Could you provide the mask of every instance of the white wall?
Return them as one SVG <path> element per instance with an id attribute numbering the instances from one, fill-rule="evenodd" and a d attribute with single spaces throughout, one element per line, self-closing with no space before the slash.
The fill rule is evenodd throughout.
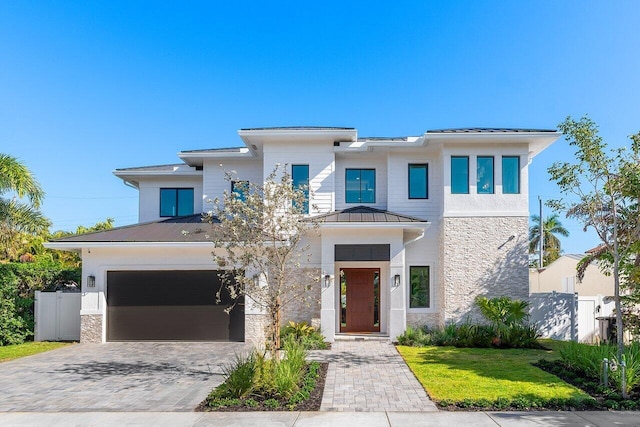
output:
<path id="1" fill-rule="evenodd" d="M 344 153 L 336 154 L 335 195 L 335 204 L 336 210 L 341 210 L 359 205 L 363 205 L 383 210 L 387 209 L 387 153 L 358 152 L 356 153 Z M 376 190 L 375 203 L 345 203 L 345 170 L 348 168 L 375 169 L 376 173 Z"/>
<path id="2" fill-rule="evenodd" d="M 524 144 L 483 144 L 450 145 L 443 148 L 441 160 L 443 171 L 444 195 L 444 203 L 443 216 L 529 216 L 528 201 L 528 146 Z M 502 194 L 502 156 L 516 156 L 520 156 L 520 194 Z M 451 194 L 451 156 L 469 156 L 469 194 Z M 494 194 L 477 194 L 477 166 L 476 162 L 478 156 L 494 156 Z"/>
<path id="3" fill-rule="evenodd" d="M 388 171 L 387 178 L 389 191 L 387 207 L 389 211 L 412 216 L 431 221 L 438 218 L 442 211 L 442 166 L 438 151 L 431 149 L 421 149 L 408 151 L 404 150 L 395 153 L 390 152 L 388 156 Z M 409 199 L 408 170 L 408 165 L 426 163 L 428 167 L 428 199 Z"/>
<path id="4" fill-rule="evenodd" d="M 203 205 L 204 211 L 209 211 L 212 207 L 206 200 L 214 200 L 217 198 L 222 201 L 224 192 L 230 193 L 231 189 L 231 183 L 225 179 L 224 171 L 231 173 L 235 179 L 242 181 L 249 181 L 261 185 L 263 181 L 262 168 L 262 159 L 248 159 L 228 159 L 208 160 L 204 162 L 203 171 Z"/>
<path id="5" fill-rule="evenodd" d="M 164 178 L 150 177 L 139 180 L 139 222 L 145 222 L 160 219 L 160 188 L 194 188 L 194 213 L 201 213 L 203 210 L 202 197 L 203 191 L 202 176 L 174 176 Z"/>
<path id="6" fill-rule="evenodd" d="M 309 164 L 310 188 L 312 195 L 309 205 L 317 205 L 317 213 L 328 213 L 334 209 L 334 196 L 333 192 L 335 179 L 335 172 L 333 146 L 332 141 L 305 144 L 301 143 L 283 142 L 279 143 L 271 142 L 264 145 L 264 155 L 263 173 L 265 177 L 274 170 L 276 164 L 288 165 L 290 174 L 292 164 Z"/>

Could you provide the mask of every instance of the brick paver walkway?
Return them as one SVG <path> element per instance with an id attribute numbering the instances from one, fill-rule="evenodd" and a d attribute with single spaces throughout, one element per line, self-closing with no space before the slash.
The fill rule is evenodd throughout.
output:
<path id="1" fill-rule="evenodd" d="M 311 355 L 311 359 L 329 362 L 329 366 L 321 408 L 322 411 L 437 411 L 435 404 L 429 399 L 425 391 L 391 343 L 387 341 L 337 341 L 332 344 L 332 349 L 327 351 L 314 351 Z"/>

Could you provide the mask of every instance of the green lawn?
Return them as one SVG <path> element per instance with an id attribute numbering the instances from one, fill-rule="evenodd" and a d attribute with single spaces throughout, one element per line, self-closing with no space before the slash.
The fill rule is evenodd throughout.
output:
<path id="1" fill-rule="evenodd" d="M 512 400 L 517 399 L 539 400 L 558 399 L 581 399 L 589 397 L 583 392 L 554 376 L 530 364 L 544 358 L 549 360 L 558 358 L 557 349 L 561 345 L 550 342 L 543 342 L 553 351 L 514 349 L 505 350 L 495 349 L 461 348 L 432 346 L 423 348 L 398 346 L 398 350 L 421 383 L 434 401 L 450 401 L 459 402 L 466 399 L 494 401 L 499 398 Z"/>
<path id="2" fill-rule="evenodd" d="M 27 343 L 16 345 L 0 346 L 0 362 L 3 362 L 27 356 L 51 350 L 70 345 L 70 343 L 50 342 L 27 342 Z"/>

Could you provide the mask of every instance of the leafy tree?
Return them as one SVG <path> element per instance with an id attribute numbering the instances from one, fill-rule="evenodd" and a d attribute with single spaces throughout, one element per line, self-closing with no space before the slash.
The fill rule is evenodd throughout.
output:
<path id="1" fill-rule="evenodd" d="M 310 256 L 310 246 L 304 243 L 304 236 L 311 230 L 317 228 L 317 221 L 306 217 L 308 204 L 304 188 L 294 188 L 290 174 L 279 164 L 266 178 L 263 185 L 235 179 L 232 173 L 225 171 L 226 180 L 236 182 L 235 192 L 225 192 L 223 199 L 213 201 L 213 210 L 203 216 L 212 225 L 215 245 L 214 259 L 220 267 L 231 273 L 221 277 L 232 298 L 247 296 L 246 304 L 253 304 L 265 311 L 268 318 L 268 326 L 266 331 L 267 347 L 274 354 L 280 346 L 281 313 L 283 308 L 294 301 L 304 300 L 309 301 L 311 288 L 319 281 L 317 270 L 303 268 Z"/>
<path id="2" fill-rule="evenodd" d="M 12 156 L 0 153 L 0 259 L 16 260 L 20 255 L 19 250 L 29 242 L 32 237 L 46 232 L 50 223 L 38 209 L 44 196 L 44 192 L 37 181 L 28 168 Z M 12 198 L 1 197 L 6 193 L 15 193 Z M 19 201 L 26 198 L 28 202 Z"/>
<path id="3" fill-rule="evenodd" d="M 58 239 L 82 234 L 101 231 L 109 230 L 113 228 L 114 219 L 109 217 L 105 221 L 101 221 L 92 226 L 88 227 L 79 225 L 74 232 L 60 230 L 48 235 L 47 240 Z M 81 258 L 79 254 L 74 252 L 44 249 L 40 258 L 44 258 L 61 264 L 68 267 L 79 267 L 81 264 Z"/>
<path id="4" fill-rule="evenodd" d="M 571 146 L 576 148 L 574 163 L 556 162 L 548 169 L 552 180 L 559 186 L 561 198 L 547 202 L 553 210 L 566 212 L 567 217 L 579 220 L 585 229 L 593 229 L 601 240 L 602 246 L 601 260 L 610 261 L 605 268 L 609 268 L 614 278 L 614 293 L 618 344 L 617 355 L 619 361 L 623 352 L 623 325 L 621 301 L 621 284 L 625 284 L 633 292 L 631 279 L 637 275 L 636 256 L 639 252 L 639 232 L 638 201 L 640 197 L 640 133 L 631 136 L 631 146 L 609 151 L 607 145 L 599 134 L 597 126 L 591 119 L 586 116 L 577 121 L 569 117 L 558 126 Z"/>
<path id="5" fill-rule="evenodd" d="M 563 227 L 558 214 L 552 214 L 545 219 L 543 223 L 543 228 L 544 244 L 543 253 L 544 265 L 548 265 L 560 257 L 561 250 L 561 243 L 557 235 L 568 237 L 569 233 L 567 229 Z M 532 215 L 531 219 L 533 224 L 529 229 L 529 252 L 534 253 L 539 250 L 540 238 L 540 215 Z"/>

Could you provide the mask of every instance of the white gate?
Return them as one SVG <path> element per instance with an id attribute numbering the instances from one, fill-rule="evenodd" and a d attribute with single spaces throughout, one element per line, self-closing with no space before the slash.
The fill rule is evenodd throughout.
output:
<path id="1" fill-rule="evenodd" d="M 75 292 L 72 293 L 59 291 L 53 292 L 45 292 L 35 291 L 35 332 L 34 341 L 80 341 L 80 322 L 81 292 Z"/>

